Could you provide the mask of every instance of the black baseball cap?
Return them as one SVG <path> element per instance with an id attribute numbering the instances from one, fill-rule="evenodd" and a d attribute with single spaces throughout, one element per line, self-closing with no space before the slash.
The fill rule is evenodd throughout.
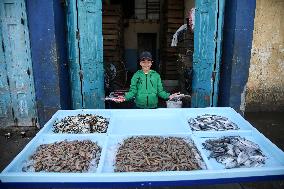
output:
<path id="1" fill-rule="evenodd" d="M 152 60 L 152 56 L 150 52 L 146 51 L 143 51 L 140 55 L 140 61 L 144 59 L 151 60 Z"/>

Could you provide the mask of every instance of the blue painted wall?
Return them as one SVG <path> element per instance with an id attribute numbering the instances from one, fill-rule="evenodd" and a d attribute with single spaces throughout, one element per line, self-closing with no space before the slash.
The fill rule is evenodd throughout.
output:
<path id="1" fill-rule="evenodd" d="M 33 66 L 33 71 L 35 80 L 36 100 L 39 117 L 39 121 L 41 126 L 59 109 L 69 109 L 70 107 L 69 87 L 66 55 L 66 51 L 64 10 L 61 4 L 56 0 L 35 0 L 31 1 L 27 0 L 27 11 L 29 23 L 30 36 L 31 50 Z"/>
<path id="2" fill-rule="evenodd" d="M 242 112 L 243 108 L 243 104 L 245 96 L 245 89 L 248 77 L 250 62 L 251 47 L 252 43 L 253 35 L 254 21 L 256 1 L 254 0 L 246 1 L 248 0 L 231 0 L 226 2 L 225 9 L 224 32 L 223 47 L 222 63 L 221 68 L 221 77 L 219 89 L 220 93 L 219 98 L 219 106 L 229 106 L 233 108 L 238 112 Z"/>

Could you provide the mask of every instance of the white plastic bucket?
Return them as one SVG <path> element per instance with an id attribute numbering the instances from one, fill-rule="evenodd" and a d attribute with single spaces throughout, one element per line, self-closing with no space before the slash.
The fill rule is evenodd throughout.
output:
<path id="1" fill-rule="evenodd" d="M 181 108 L 182 106 L 182 101 L 166 101 L 167 107 L 168 108 Z"/>

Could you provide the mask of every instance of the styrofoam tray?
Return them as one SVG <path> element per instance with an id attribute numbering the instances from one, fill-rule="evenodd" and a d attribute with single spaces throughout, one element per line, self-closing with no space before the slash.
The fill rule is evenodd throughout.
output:
<path id="1" fill-rule="evenodd" d="M 250 168 L 233 168 L 236 169 L 243 169 L 256 170 L 264 168 L 277 168 L 282 167 L 284 172 L 284 153 L 280 150 L 273 144 L 264 137 L 264 136 L 257 132 L 254 132 L 250 134 L 246 133 L 242 133 L 230 136 L 239 136 L 258 144 L 262 152 L 265 156 L 267 158 L 264 165 L 260 167 Z M 199 137 L 193 136 L 193 138 L 195 142 L 198 149 L 204 149 L 199 151 L 201 151 L 203 156 L 207 163 L 208 164 L 215 170 L 224 170 L 225 166 L 221 163 L 217 162 L 215 158 L 208 158 L 210 151 L 207 150 L 203 148 L 202 143 L 209 139 L 218 139 L 222 137 L 222 136 L 218 135 L 212 135 L 212 137 L 205 138 L 203 137 Z M 228 136 L 229 135 L 224 135 L 224 136 Z"/>
<path id="2" fill-rule="evenodd" d="M 80 114 L 89 114 L 102 116 L 108 120 L 109 122 L 107 130 L 106 134 L 107 133 L 108 133 L 112 124 L 113 124 L 112 116 L 112 112 L 110 110 L 102 109 L 83 109 L 80 109 L 76 110 L 58 110 L 52 117 L 37 134 L 42 134 L 40 133 L 47 134 L 61 134 L 59 133 L 54 133 L 53 130 L 53 125 L 55 121 L 60 120 L 68 116 L 74 116 Z M 65 133 L 63 134 L 67 134 L 69 133 Z M 106 133 L 102 133 L 100 134 L 104 134 Z M 94 134 L 92 133 L 91 133 L 89 134 Z"/>
<path id="3" fill-rule="evenodd" d="M 233 130 L 219 131 L 217 132 L 213 130 L 203 131 L 196 131 L 192 130 L 192 129 L 188 123 L 187 124 L 188 129 L 192 131 L 193 134 L 202 137 L 218 136 L 222 136 L 227 135 L 225 136 L 237 134 L 250 134 L 255 128 L 238 113 L 233 109 L 231 108 L 226 107 L 222 108 L 216 107 L 210 107 L 208 108 L 193 108 L 183 109 L 183 114 L 185 118 L 187 121 L 187 123 L 190 118 L 195 118 L 202 115 L 206 114 L 210 114 L 223 116 L 227 118 L 231 121 L 238 125 L 239 129 L 237 130 Z"/>
<path id="4" fill-rule="evenodd" d="M 101 154 L 100 160 L 98 166 L 95 171 L 96 172 L 100 172 L 101 168 L 101 161 L 103 161 L 101 157 L 102 157 L 105 152 L 106 139 L 105 135 L 92 134 L 72 135 L 67 135 L 64 134 L 60 135 L 37 135 L 34 139 L 30 141 L 27 145 L 16 157 L 3 171 L 2 173 L 7 174 L 13 173 L 18 174 L 25 174 L 36 175 L 39 173 L 33 172 L 23 172 L 22 169 L 23 167 L 29 159 L 35 152 L 38 146 L 42 144 L 48 144 L 61 141 L 68 140 L 66 141 L 81 140 L 90 140 L 97 143 L 101 148 L 102 149 Z M 52 174 L 50 173 L 45 173 L 48 174 Z"/>
<path id="5" fill-rule="evenodd" d="M 105 110 L 106 115 L 110 115 L 110 122 L 113 121 L 113 124 L 110 123 L 107 134 L 53 134 L 46 131 L 50 129 L 50 124 L 54 122 L 57 116 L 71 115 L 75 115 L 79 113 L 104 112 L 103 110 L 92 110 L 58 111 L 38 134 L 34 138 L 17 156 L 0 175 L 1 182 L 8 183 L 13 183 L 28 182 L 37 183 L 41 182 L 50 183 L 58 182 L 63 183 L 87 183 L 91 182 L 96 183 L 131 182 L 145 182 L 149 183 L 163 181 L 193 181 L 229 179 L 242 178 L 263 177 L 284 175 L 284 153 L 260 133 L 255 129 L 238 114 L 230 108 L 222 108 L 186 109 L 182 108 L 180 109 L 129 110 Z M 180 136 L 187 136 L 191 137 L 200 153 L 207 166 L 207 170 L 185 171 L 146 172 L 112 173 L 113 167 L 113 159 L 115 152 L 114 146 L 125 137 L 133 136 L 134 135 Z M 101 158 L 96 173 L 64 173 L 22 172 L 21 167 L 23 163 L 34 151 L 39 144 L 56 141 L 66 139 L 90 139 L 97 142 L 102 148 Z M 224 169 L 213 159 L 207 160 L 208 152 L 202 148 L 201 143 L 208 137 L 216 137 L 227 136 L 230 134 L 238 135 L 242 137 L 246 137 L 260 145 L 261 148 L 270 159 L 266 166 L 255 168 L 244 168 Z M 242 125 L 243 130 L 238 130 L 233 133 L 216 131 L 208 132 L 205 134 L 192 133 L 187 121 L 188 116 L 201 115 L 205 113 L 212 113 L 225 116 Z"/>
<path id="6" fill-rule="evenodd" d="M 165 111 L 160 109 L 137 109 L 132 111 L 126 110 L 120 110 L 116 111 L 113 115 L 113 124 L 109 133 L 116 135 L 122 135 L 129 134 L 133 135 L 162 134 L 178 134 L 191 133 L 191 130 L 188 129 L 187 122 L 183 117 L 180 110 Z"/>
<path id="7" fill-rule="evenodd" d="M 273 145 L 265 140 L 263 142 L 261 135 L 259 139 L 252 137 L 253 142 L 254 141 L 260 140 L 262 144 L 261 147 L 265 149 L 265 153 L 270 155 L 274 159 L 274 163 L 267 164 L 265 167 L 251 168 L 245 168 L 223 169 L 210 160 L 206 160 L 206 153 L 197 144 L 197 147 L 206 163 L 208 170 L 180 171 L 150 172 L 137 172 L 117 173 L 113 173 L 113 158 L 115 155 L 115 145 L 123 140 L 123 138 L 130 136 L 111 136 L 101 135 L 95 140 L 102 140 L 104 144 L 100 144 L 105 146 L 105 142 L 103 138 L 108 138 L 107 148 L 103 148 L 99 165 L 96 173 L 46 173 L 38 172 L 40 173 L 20 172 L 19 168 L 21 164 L 21 160 L 25 159 L 27 151 L 30 151 L 38 139 L 30 142 L 28 145 L 1 174 L 1 181 L 5 183 L 30 182 L 36 183 L 41 182 L 50 183 L 59 182 L 80 183 L 97 182 L 101 183 L 124 182 L 147 182 L 172 181 L 198 181 L 214 179 L 239 178 L 243 178 L 257 176 L 282 175 L 284 174 L 283 157 L 284 157 L 283 152 Z M 50 138 L 46 141 L 54 142 L 55 136 L 57 135 L 43 135 L 43 137 Z M 78 139 L 78 137 L 84 139 L 83 135 L 68 135 L 69 139 Z M 199 139 L 193 136 L 192 138 L 195 144 Z M 94 137 L 94 135 L 90 136 L 86 136 L 85 138 Z M 172 136 L 177 136 L 182 137 L 181 135 L 169 135 Z M 200 138 L 201 141 L 206 138 Z M 50 137 L 53 138 L 51 141 Z"/>
<path id="8" fill-rule="evenodd" d="M 123 142 L 123 140 L 133 136 L 152 136 L 171 137 L 180 137 L 187 141 L 191 140 L 194 144 L 195 142 L 196 141 L 192 140 L 191 135 L 180 135 L 182 134 L 176 135 L 178 134 L 167 135 L 163 134 L 163 135 L 121 135 L 113 135 L 108 137 L 108 139 L 105 156 L 104 159 L 105 160 L 102 167 L 102 172 L 105 173 L 113 173 L 114 171 L 114 167 L 116 154 L 119 147 Z M 205 167 L 203 167 L 203 169 L 207 169 L 207 165 L 205 161 L 204 162 Z M 201 153 L 198 148 L 196 149 L 199 151 L 199 155 L 204 159 L 201 154 Z M 196 146 L 195 143 L 194 146 Z M 118 174 L 120 173 L 115 173 Z"/>

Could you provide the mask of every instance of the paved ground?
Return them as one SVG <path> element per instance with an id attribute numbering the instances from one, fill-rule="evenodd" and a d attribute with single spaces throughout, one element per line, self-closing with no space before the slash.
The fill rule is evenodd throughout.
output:
<path id="1" fill-rule="evenodd" d="M 24 147 L 32 138 L 37 132 L 39 130 L 32 128 L 9 128 L 5 130 L 0 130 L 0 171 L 2 171 L 12 160 Z M 244 116 L 248 121 L 267 137 L 275 144 L 284 151 L 284 112 L 279 113 L 271 112 L 266 113 L 248 113 Z M 185 187 L 157 187 L 163 189 L 189 189 L 193 188 L 202 189 L 208 188 L 211 189 L 223 189 L 227 188 L 234 189 L 284 189 L 284 180 L 277 181 L 269 181 L 246 183 L 227 184 L 217 185 L 209 185 Z M 5 137 L 5 133 L 11 132 L 11 136 L 9 139 Z M 21 135 L 21 131 L 26 131 L 26 136 L 22 137 Z"/>

